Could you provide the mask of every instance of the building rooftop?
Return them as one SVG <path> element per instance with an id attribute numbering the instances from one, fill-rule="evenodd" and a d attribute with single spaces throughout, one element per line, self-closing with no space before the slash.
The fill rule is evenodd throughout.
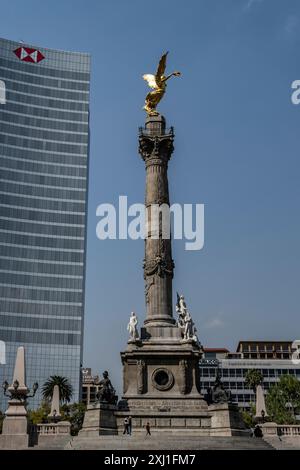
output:
<path id="1" fill-rule="evenodd" d="M 223 352 L 225 353 L 229 353 L 229 350 L 225 348 L 203 348 L 203 351 L 206 352 L 214 352 L 219 353 Z"/>
<path id="2" fill-rule="evenodd" d="M 261 345 L 259 346 L 266 345 L 273 345 L 277 347 L 280 346 L 286 346 L 286 345 L 290 346 L 292 345 L 292 341 L 290 340 L 240 340 L 237 346 L 237 347 L 236 351 L 239 352 L 241 348 L 242 345 Z"/>

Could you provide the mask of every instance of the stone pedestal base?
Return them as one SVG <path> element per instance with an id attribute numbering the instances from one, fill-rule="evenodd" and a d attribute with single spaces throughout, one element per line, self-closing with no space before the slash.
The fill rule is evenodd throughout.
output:
<path id="1" fill-rule="evenodd" d="M 0 449 L 5 450 L 18 450 L 27 449 L 29 444 L 29 437 L 26 433 L 26 435 L 2 435 L 4 434 L 0 435 Z"/>
<path id="2" fill-rule="evenodd" d="M 278 434 L 278 425 L 274 422 L 268 422 L 260 425 L 261 428 L 263 433 L 263 436 L 277 436 Z"/>
<path id="3" fill-rule="evenodd" d="M 244 432 L 244 426 L 237 407 L 230 404 L 223 404 L 213 405 L 209 407 L 200 392 L 199 363 L 202 353 L 202 348 L 198 343 L 192 340 L 182 340 L 180 328 L 174 326 L 152 325 L 147 319 L 139 341 L 129 344 L 126 351 L 121 353 L 123 368 L 124 385 L 122 405 L 116 413 L 117 426 L 119 435 L 123 432 L 124 417 L 132 416 L 132 433 L 145 433 L 145 426 L 148 421 L 154 434 L 162 432 L 173 435 L 208 436 L 212 435 L 221 436 L 228 436 L 239 435 Z"/>
<path id="4" fill-rule="evenodd" d="M 236 405 L 228 403 L 222 404 L 213 404 L 208 407 L 209 414 L 211 415 L 211 425 L 210 436 L 231 436 L 248 435 L 249 433 L 244 424 L 242 418 Z"/>
<path id="5" fill-rule="evenodd" d="M 158 434 L 175 436 L 187 435 L 192 437 L 209 436 L 225 436 L 244 435 L 245 429 L 237 407 L 228 403 L 209 406 L 201 394 L 199 371 L 199 360 L 202 355 L 202 348 L 198 342 L 192 339 L 183 340 L 180 328 L 176 326 L 159 324 L 152 315 L 145 323 L 140 340 L 129 343 L 127 349 L 121 353 L 123 368 L 123 394 L 119 409 L 115 412 L 118 434 L 123 433 L 124 418 L 131 416 L 132 420 L 132 432 L 138 436 L 145 432 L 146 423 L 150 422 L 151 434 Z"/>
<path id="6" fill-rule="evenodd" d="M 200 400 L 202 398 L 199 387 L 200 382 L 199 375 L 199 359 L 201 356 L 201 347 L 192 340 L 185 342 L 180 339 L 180 329 L 176 327 L 160 327 L 162 338 L 155 337 L 128 344 L 127 350 L 121 353 L 123 368 L 123 399 L 129 403 L 133 400 L 140 401 L 144 401 L 146 409 L 148 409 L 147 401 L 150 405 L 150 400 L 171 400 L 191 398 Z M 175 335 L 172 338 L 170 331 Z M 150 327 L 153 329 L 158 329 L 158 327 Z"/>
<path id="7" fill-rule="evenodd" d="M 3 426 L 2 433 L 0 436 L 0 449 L 19 449 L 28 448 L 29 437 L 27 433 L 27 420 L 26 416 L 6 416 L 3 422 Z"/>
<path id="8" fill-rule="evenodd" d="M 116 405 L 101 404 L 88 405 L 85 415 L 84 419 L 83 426 L 79 433 L 81 437 L 93 437 L 101 435 L 117 435 L 117 427 L 115 414 L 116 408 Z"/>

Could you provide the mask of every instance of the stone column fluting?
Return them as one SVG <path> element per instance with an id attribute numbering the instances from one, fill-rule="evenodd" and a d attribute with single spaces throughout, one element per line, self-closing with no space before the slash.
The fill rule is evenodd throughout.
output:
<path id="1" fill-rule="evenodd" d="M 172 282 L 174 266 L 171 250 L 171 236 L 167 238 L 163 236 L 161 215 L 159 224 L 154 225 L 154 216 L 151 220 L 151 206 L 156 205 L 161 213 L 164 205 L 170 206 L 167 171 L 169 160 L 174 149 L 173 144 L 174 137 L 173 128 L 167 130 L 164 116 L 158 115 L 156 116 L 148 116 L 144 128 L 140 128 L 139 143 L 139 152 L 145 163 L 146 171 L 146 192 L 145 196 L 146 214 L 146 228 L 144 270 L 146 307 L 146 318 L 144 323 L 145 327 L 154 326 L 162 327 L 174 325 L 175 321 L 172 314 Z"/>

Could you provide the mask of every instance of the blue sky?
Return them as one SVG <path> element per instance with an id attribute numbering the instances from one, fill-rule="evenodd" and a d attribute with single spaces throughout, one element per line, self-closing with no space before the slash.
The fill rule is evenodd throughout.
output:
<path id="1" fill-rule="evenodd" d="M 300 43 L 300 3 L 296 0 L 191 0 L 187 1 L 95 0 L 33 1 L 1 0 L 0 32 L 2 37 L 51 48 L 83 51 L 92 53 L 91 118 L 91 145 L 84 365 L 98 371 L 109 370 L 114 384 L 119 388 L 121 381 L 120 351 L 126 347 L 127 336 L 126 327 L 131 309 L 136 311 L 141 325 L 145 313 L 142 269 L 143 241 L 99 241 L 96 237 L 96 206 L 103 202 L 116 203 L 119 195 L 127 195 L 129 203 L 144 202 L 145 167 L 137 152 L 137 128 L 144 123 L 143 101 L 148 89 L 141 74 L 154 72 L 161 53 L 170 50 L 168 70 L 181 69 L 183 77 L 169 82 L 168 92 L 159 109 L 176 131 L 175 150 L 169 169 L 171 202 L 205 204 L 205 247 L 199 252 L 184 251 L 184 241 L 174 241 L 173 254 L 176 266 L 173 288 L 184 293 L 204 346 L 234 349 L 240 339 L 299 339 L 299 211 L 300 189 L 299 138 L 300 106 L 291 104 L 291 83 L 300 77 L 299 47 Z"/>

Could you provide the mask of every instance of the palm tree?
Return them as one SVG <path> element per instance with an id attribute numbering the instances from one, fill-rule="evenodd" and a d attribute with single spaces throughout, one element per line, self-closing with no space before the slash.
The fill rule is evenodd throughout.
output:
<path id="1" fill-rule="evenodd" d="M 263 376 L 260 370 L 255 369 L 251 369 L 249 370 L 248 370 L 245 376 L 245 384 L 247 388 L 252 389 L 255 394 L 256 392 L 256 388 L 257 386 L 262 384 L 263 380 Z"/>
<path id="2" fill-rule="evenodd" d="M 72 386 L 69 382 L 68 379 L 62 376 L 58 376 L 54 375 L 55 376 L 50 376 L 50 377 L 44 384 L 42 388 L 43 398 L 46 399 L 52 399 L 54 387 L 56 385 L 58 385 L 59 389 L 59 394 L 61 403 L 62 402 L 70 402 L 71 398 L 72 398 L 73 392 Z"/>

